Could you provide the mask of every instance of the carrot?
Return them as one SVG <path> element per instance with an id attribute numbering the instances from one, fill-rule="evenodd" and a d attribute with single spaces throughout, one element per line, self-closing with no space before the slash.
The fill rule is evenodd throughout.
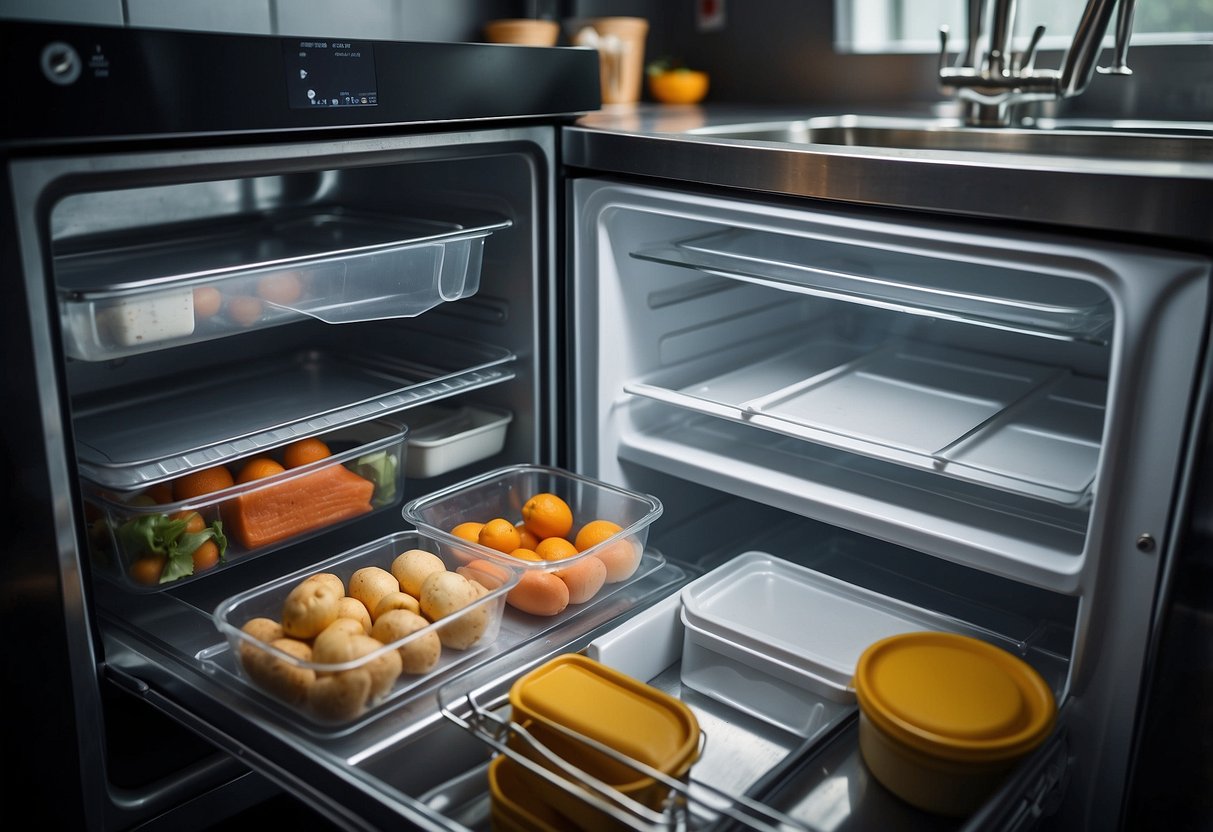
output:
<path id="1" fill-rule="evenodd" d="M 281 483 L 254 490 L 231 499 L 223 504 L 224 521 L 234 537 L 247 549 L 254 549 L 372 511 L 371 499 L 375 485 L 341 465 L 335 464 Z"/>

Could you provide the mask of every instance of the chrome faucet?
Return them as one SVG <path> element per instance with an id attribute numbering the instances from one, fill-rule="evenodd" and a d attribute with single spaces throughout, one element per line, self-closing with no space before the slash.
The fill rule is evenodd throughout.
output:
<path id="1" fill-rule="evenodd" d="M 1046 28 L 1037 25 L 1024 51 L 1012 52 L 1016 0 L 969 0 L 967 7 L 968 42 L 956 66 L 949 66 L 947 60 L 948 26 L 940 27 L 939 83 L 942 90 L 954 90 L 964 106 L 965 123 L 969 125 L 1005 126 L 1011 123 L 1012 106 L 1024 102 L 1058 100 L 1082 94 L 1095 73 L 1130 75 L 1127 54 L 1135 0 L 1088 0 L 1060 70 L 1035 69 L 1036 50 Z M 1112 67 L 1095 67 L 1111 20 L 1113 7 L 1118 10 L 1115 38 L 1115 61 Z"/>

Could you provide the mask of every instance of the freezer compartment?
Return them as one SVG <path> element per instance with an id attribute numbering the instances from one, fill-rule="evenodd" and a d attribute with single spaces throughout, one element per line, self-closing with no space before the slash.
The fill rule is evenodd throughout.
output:
<path id="1" fill-rule="evenodd" d="M 561 614 L 566 608 L 590 602 L 614 585 L 629 580 L 641 565 L 650 527 L 662 514 L 662 503 L 654 497 L 560 469 L 534 465 L 514 465 L 489 472 L 409 502 L 403 509 L 404 518 L 437 539 L 452 540 L 478 538 L 472 545 L 485 559 L 525 572 L 518 591 L 506 600 L 522 613 L 543 617 Z M 487 524 L 500 524 L 506 535 L 488 537 Z M 529 534 L 525 545 L 522 532 Z"/>
<path id="2" fill-rule="evenodd" d="M 238 365 L 224 364 L 81 396 L 76 403 L 75 433 L 80 472 L 100 486 L 122 490 L 145 487 L 196 469 L 224 464 L 254 452 L 267 451 L 297 439 L 396 412 L 422 403 L 511 380 L 513 354 L 504 349 L 405 329 L 392 337 L 393 355 L 326 346 L 254 355 Z"/>
<path id="3" fill-rule="evenodd" d="M 57 244 L 53 257 L 67 355 L 96 362 L 246 332 L 309 316 L 333 324 L 419 315 L 441 303 L 467 298 L 478 291 L 485 237 L 511 225 L 507 218 L 469 211 L 458 219 L 373 213 L 337 205 L 311 204 L 240 216 L 228 216 L 74 236 Z M 189 201 L 188 193 L 173 197 Z"/>
<path id="4" fill-rule="evenodd" d="M 189 497 L 189 493 L 205 484 L 196 478 L 166 481 L 135 492 L 117 493 L 85 482 L 85 501 L 99 513 L 88 530 L 92 563 L 106 576 L 135 592 L 157 591 L 302 540 L 324 530 L 397 504 L 402 497 L 406 428 L 396 421 L 379 420 L 348 427 L 205 470 L 208 482 L 234 484 Z M 213 560 L 200 559 L 208 539 L 216 546 Z M 245 471 L 258 475 L 257 479 L 243 480 Z"/>
<path id="5" fill-rule="evenodd" d="M 378 540 L 227 599 L 215 609 L 213 618 L 242 680 L 283 707 L 289 708 L 308 730 L 329 731 L 348 730 L 362 720 L 371 719 L 424 680 L 446 675 L 492 645 L 499 635 L 506 594 L 517 584 L 518 573 L 497 570 L 491 573 L 475 568 L 476 553 L 458 545 L 442 544 L 416 532 L 401 532 Z M 198 658 L 211 663 L 218 651 L 206 650 Z"/>

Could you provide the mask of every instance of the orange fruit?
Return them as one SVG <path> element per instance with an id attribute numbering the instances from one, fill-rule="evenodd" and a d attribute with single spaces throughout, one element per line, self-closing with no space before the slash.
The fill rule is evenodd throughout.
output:
<path id="1" fill-rule="evenodd" d="M 610 521 L 598 519 L 588 523 L 579 530 L 574 540 L 577 551 L 583 551 L 597 544 L 622 531 L 622 527 Z"/>
<path id="2" fill-rule="evenodd" d="M 167 559 L 165 555 L 149 555 L 135 560 L 130 567 L 130 576 L 136 582 L 144 585 L 153 586 L 159 583 L 161 575 L 164 569 Z"/>
<path id="3" fill-rule="evenodd" d="M 526 527 L 525 522 L 519 522 L 514 525 L 518 530 L 520 535 L 522 548 L 532 550 L 538 545 L 540 538 L 528 529 Z"/>
<path id="4" fill-rule="evenodd" d="M 222 296 L 219 290 L 212 286 L 198 286 L 193 291 L 193 301 L 195 317 L 199 319 L 209 318 L 218 313 L 222 304 Z"/>
<path id="5" fill-rule="evenodd" d="M 232 321 L 242 326 L 251 326 L 259 321 L 263 312 L 263 302 L 260 298 L 244 295 L 238 295 L 230 298 L 227 303 L 226 314 Z"/>
<path id="6" fill-rule="evenodd" d="M 566 539 L 561 537 L 550 537 L 542 539 L 535 550 L 543 560 L 548 561 L 562 560 L 576 555 L 578 551 L 574 545 Z"/>
<path id="7" fill-rule="evenodd" d="M 173 481 L 172 488 L 174 499 L 179 501 L 204 495 L 231 487 L 235 482 L 229 470 L 223 466 L 214 467 L 191 472 Z"/>
<path id="8" fill-rule="evenodd" d="M 206 540 L 194 551 L 192 556 L 195 573 L 204 571 L 216 565 L 219 558 L 219 550 L 217 544 L 212 540 Z"/>
<path id="9" fill-rule="evenodd" d="M 186 519 L 188 521 L 185 529 L 185 533 L 197 533 L 203 531 L 206 527 L 205 519 L 196 511 L 188 510 L 173 513 L 170 518 L 172 520 Z"/>
<path id="10" fill-rule="evenodd" d="M 521 540 L 518 531 L 511 522 L 503 518 L 495 518 L 485 523 L 476 540 L 480 544 L 504 553 L 508 553 L 520 547 Z"/>
<path id="11" fill-rule="evenodd" d="M 520 547 L 507 553 L 512 557 L 522 560 L 539 562 L 544 559 L 532 549 L 525 547 Z"/>
<path id="12" fill-rule="evenodd" d="M 298 299 L 303 294 L 303 283 L 300 273 L 296 271 L 282 271 L 269 274 L 260 278 L 257 283 L 257 295 L 272 303 L 289 304 Z"/>
<path id="13" fill-rule="evenodd" d="M 162 482 L 148 487 L 143 494 L 151 498 L 155 504 L 163 504 L 173 502 L 173 488 L 171 482 Z"/>
<path id="14" fill-rule="evenodd" d="M 315 437 L 310 437 L 288 444 L 283 451 L 283 460 L 286 468 L 296 468 L 331 456 L 331 451 L 325 442 Z"/>
<path id="15" fill-rule="evenodd" d="M 681 68 L 677 68 L 665 71 L 650 73 L 648 77 L 649 91 L 657 101 L 669 104 L 691 104 L 698 103 L 706 96 L 709 86 L 709 77 L 705 72 Z"/>
<path id="16" fill-rule="evenodd" d="M 255 457 L 244 464 L 236 478 L 236 483 L 245 483 L 282 473 L 285 469 L 280 463 L 268 457 Z"/>
<path id="17" fill-rule="evenodd" d="M 458 524 L 450 532 L 457 537 L 474 543 L 478 542 L 480 532 L 484 525 L 483 523 L 469 521 Z"/>
<path id="18" fill-rule="evenodd" d="M 573 516 L 569 505 L 561 498 L 554 494 L 544 492 L 533 496 L 525 502 L 521 509 L 521 514 L 526 527 L 540 539 L 552 537 L 563 537 L 569 533 L 573 524 Z"/>

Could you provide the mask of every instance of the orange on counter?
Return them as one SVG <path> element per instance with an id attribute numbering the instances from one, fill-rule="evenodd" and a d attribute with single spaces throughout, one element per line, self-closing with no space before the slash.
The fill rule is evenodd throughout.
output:
<path id="1" fill-rule="evenodd" d="M 650 93 L 658 102 L 670 104 L 692 104 L 700 102 L 707 94 L 709 87 L 709 76 L 705 72 L 683 68 L 675 68 L 664 70 L 648 72 L 648 84 Z"/>

